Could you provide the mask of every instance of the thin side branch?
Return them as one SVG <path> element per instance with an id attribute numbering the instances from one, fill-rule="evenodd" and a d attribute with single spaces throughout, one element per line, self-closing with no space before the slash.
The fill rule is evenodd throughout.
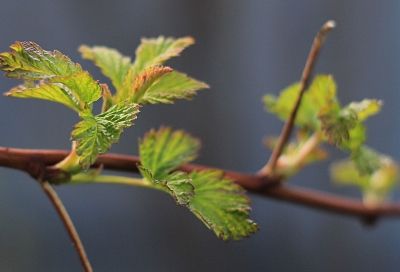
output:
<path id="1" fill-rule="evenodd" d="M 83 268 L 85 272 L 92 272 L 93 270 L 84 248 L 83 244 L 75 227 L 72 220 L 69 215 L 66 209 L 58 195 L 51 185 L 46 181 L 39 181 L 43 190 L 44 191 L 56 210 L 66 229 L 72 241 L 76 251 L 78 254 Z"/>
<path id="2" fill-rule="evenodd" d="M 288 119 L 284 125 L 280 134 L 277 145 L 274 149 L 268 162 L 259 172 L 259 174 L 264 175 L 273 175 L 279 158 L 283 151 L 290 137 L 294 124 L 297 113 L 301 103 L 302 98 L 306 89 L 308 88 L 312 72 L 320 51 L 328 33 L 335 27 L 335 21 L 327 21 L 321 28 L 315 37 L 308 56 L 301 76 L 299 93 L 294 106 L 292 110 Z"/>
<path id="3" fill-rule="evenodd" d="M 278 180 L 268 177 L 243 173 L 232 171 L 225 171 L 225 176 L 233 180 L 248 191 L 267 197 L 279 200 L 339 214 L 353 216 L 370 222 L 380 217 L 400 217 L 400 204 L 392 203 L 387 203 L 375 208 L 365 206 L 360 200 L 332 195 L 318 191 L 280 184 Z M 41 150 L 21 149 L 0 147 L 0 166 L 21 170 L 28 173 L 34 177 L 37 173 L 37 165 L 50 166 L 55 164 L 65 158 L 69 152 L 65 150 Z M 104 154 L 99 157 L 94 167 L 102 166 L 105 169 L 138 173 L 137 165 L 140 161 L 139 157 L 117 154 Z M 215 168 L 194 164 L 187 164 L 180 167 L 181 171 L 189 172 L 198 170 L 217 169 Z M 51 167 L 46 170 L 52 172 Z"/>

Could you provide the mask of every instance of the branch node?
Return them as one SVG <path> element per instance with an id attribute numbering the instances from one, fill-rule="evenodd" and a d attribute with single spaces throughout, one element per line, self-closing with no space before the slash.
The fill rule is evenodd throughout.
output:
<path id="1" fill-rule="evenodd" d="M 321 48 L 328 34 L 336 25 L 335 21 L 329 20 L 321 27 L 319 31 L 316 35 L 314 39 L 301 76 L 299 93 L 289 117 L 283 127 L 279 137 L 278 142 L 272 153 L 268 162 L 259 172 L 260 175 L 271 176 L 275 176 L 275 171 L 279 158 L 283 151 L 290 137 L 294 125 L 295 119 L 303 97 L 305 90 L 308 88 L 311 75 L 318 56 Z"/>

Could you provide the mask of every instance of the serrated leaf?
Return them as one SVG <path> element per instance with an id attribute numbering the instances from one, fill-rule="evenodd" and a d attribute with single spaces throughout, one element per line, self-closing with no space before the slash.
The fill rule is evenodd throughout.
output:
<path id="1" fill-rule="evenodd" d="M 157 80 L 150 86 L 147 89 L 140 100 L 140 104 L 153 104 L 160 103 L 169 104 L 173 103 L 176 99 L 190 99 L 195 95 L 198 90 L 208 88 L 208 86 L 205 82 L 198 81 L 182 73 L 176 71 L 172 71 L 164 75 Z"/>
<path id="2" fill-rule="evenodd" d="M 139 149 L 142 167 L 149 169 L 157 180 L 162 180 L 173 170 L 182 164 L 193 160 L 197 155 L 200 145 L 198 140 L 190 136 L 181 130 L 173 131 L 169 128 L 161 128 L 158 130 L 152 130 L 145 135 L 144 139 L 141 140 L 139 144 Z"/>
<path id="3" fill-rule="evenodd" d="M 127 95 L 129 97 L 128 100 L 137 103 L 141 103 L 142 98 L 151 87 L 154 84 L 161 78 L 168 73 L 172 72 L 173 70 L 172 68 L 163 66 L 153 66 L 144 70 L 140 73 L 138 75 L 135 79 L 134 83 L 132 87 L 131 93 Z"/>
<path id="4" fill-rule="evenodd" d="M 5 93 L 5 95 L 20 98 L 30 98 L 41 99 L 63 104 L 79 113 L 84 112 L 91 108 L 91 104 L 100 98 L 101 88 L 97 82 L 96 83 L 86 71 L 76 73 L 72 76 L 62 77 L 61 76 L 52 78 L 48 80 L 43 80 L 32 87 L 23 85 L 18 86 Z"/>
<path id="5" fill-rule="evenodd" d="M 91 104 L 96 101 L 100 98 L 102 94 L 102 90 L 99 83 L 92 78 L 90 74 L 86 71 L 83 71 L 76 73 L 71 76 L 62 76 L 49 79 L 49 82 L 56 83 L 62 83 L 73 92 L 80 101 L 83 105 L 83 103 L 87 104 Z"/>
<path id="6" fill-rule="evenodd" d="M 199 219 L 219 237 L 224 240 L 231 239 L 240 239 L 249 235 L 257 230 L 257 225 L 249 219 L 249 214 L 250 208 L 248 199 L 244 194 L 244 190 L 232 181 L 223 177 L 223 172 L 214 170 L 198 171 L 187 173 L 173 170 L 184 163 L 193 159 L 196 154 L 199 147 L 198 141 L 181 131 L 172 131 L 168 128 L 162 128 L 157 131 L 153 130 L 146 134 L 145 138 L 141 141 L 139 146 L 141 163 L 138 167 L 144 178 L 153 183 L 155 187 L 162 186 L 170 194 L 174 197 L 178 204 L 185 206 L 191 210 Z"/>
<path id="7" fill-rule="evenodd" d="M 57 50 L 51 51 L 45 51 L 36 43 L 28 41 L 24 41 L 20 42 L 16 42 L 10 46 L 11 52 L 4 52 L 0 54 L 0 69 L 6 72 L 6 76 L 13 78 L 28 80 L 38 80 L 51 78 L 55 76 L 68 76 L 81 71 L 80 65 L 73 62 L 66 56 Z"/>
<path id="8" fill-rule="evenodd" d="M 169 59 L 173 57 L 179 56 L 182 51 L 187 47 L 194 43 L 194 39 L 191 37 L 185 37 L 176 39 L 170 37 L 166 38 L 162 36 L 161 37 L 148 39 L 144 38 L 142 39 L 140 44 L 136 51 L 136 57 L 132 69 L 134 71 L 134 75 L 136 75 L 140 72 L 149 67 L 162 64 Z"/>
<path id="9" fill-rule="evenodd" d="M 92 60 L 95 64 L 95 65 L 99 67 L 104 75 L 111 79 L 112 83 L 117 90 L 121 90 L 126 76 L 131 66 L 131 60 L 128 56 L 123 56 L 121 53 L 114 49 L 109 48 L 102 46 L 96 46 L 90 47 L 85 45 L 81 45 L 79 51 L 84 59 Z"/>
<path id="10" fill-rule="evenodd" d="M 78 112 L 82 110 L 79 102 L 71 92 L 68 88 L 66 88 L 61 84 L 48 84 L 40 83 L 32 87 L 27 87 L 23 84 L 13 88 L 4 95 L 9 96 L 20 98 L 32 98 L 46 100 L 54 102 L 60 103 Z"/>
<path id="11" fill-rule="evenodd" d="M 331 75 L 320 75 L 315 77 L 309 88 L 305 92 L 295 120 L 295 124 L 303 128 L 314 129 L 314 130 L 319 128 L 319 121 L 318 116 L 321 110 L 327 108 L 331 109 L 338 107 L 336 96 L 336 85 Z M 278 97 L 271 95 L 265 95 L 263 99 L 265 107 L 268 111 L 277 115 L 282 120 L 286 121 L 290 115 L 300 90 L 300 83 L 295 83 L 281 91 Z"/>
<path id="12" fill-rule="evenodd" d="M 152 171 L 139 164 L 139 169 L 144 178 L 155 184 L 156 187 L 161 186 L 173 197 L 178 204 L 186 207 L 221 239 L 226 240 L 230 239 L 237 240 L 246 237 L 255 232 L 258 228 L 257 224 L 249 219 L 250 206 L 249 205 L 249 200 L 245 195 L 243 189 L 232 181 L 224 178 L 222 171 L 213 170 L 197 171 L 189 173 L 185 173 L 178 171 L 173 172 L 167 175 L 162 179 L 155 179 Z"/>
<path id="13" fill-rule="evenodd" d="M 162 179 L 156 179 L 151 171 L 141 165 L 138 165 L 138 168 L 141 174 L 146 180 L 151 182 L 155 184 L 155 186 L 162 186 L 175 200 L 179 205 L 187 206 L 194 194 L 194 188 L 189 177 L 187 173 L 182 172 L 178 171 L 173 172 L 167 175 Z"/>
<path id="14" fill-rule="evenodd" d="M 256 223 L 249 219 L 249 210 L 250 212 L 249 200 L 244 194 L 243 189 L 239 186 L 231 181 L 223 177 L 222 171 L 206 170 L 208 171 L 193 172 L 189 174 L 194 188 L 194 195 L 189 204 L 189 209 L 209 228 L 220 238 L 225 240 L 230 239 L 237 240 L 246 237 L 255 232 L 258 228 Z"/>
<path id="15" fill-rule="evenodd" d="M 107 151 L 113 143 L 117 142 L 123 129 L 131 126 L 139 111 L 137 104 L 129 104 L 121 103 L 113 106 L 105 112 L 95 116 L 84 116 L 82 121 L 78 123 L 72 133 L 72 139 L 77 142 L 76 152 L 81 157 L 79 162 L 83 168 L 86 168 L 95 162 L 98 155 Z"/>
<path id="16" fill-rule="evenodd" d="M 12 52 L 5 52 L 0 54 L 0 69 L 6 72 L 6 76 L 24 80 L 30 82 L 30 86 L 26 85 L 10 91 L 6 95 L 19 97 L 44 99 L 63 104 L 79 112 L 83 112 L 90 108 L 92 103 L 98 100 L 101 96 L 101 89 L 98 83 L 90 76 L 88 72 L 82 70 L 80 65 L 71 61 L 69 58 L 58 51 L 49 51 L 43 50 L 38 44 L 31 42 L 17 42 L 10 47 Z M 41 81 L 36 85 L 31 83 L 35 81 Z M 26 95 L 21 93 L 26 91 Z"/>
<path id="17" fill-rule="evenodd" d="M 176 171 L 170 174 L 166 178 L 165 186 L 171 191 L 173 196 L 178 204 L 186 206 L 189 204 L 192 199 L 194 195 L 194 187 L 192 183 L 192 181 L 189 177 L 187 173 L 185 173 L 178 171 Z"/>
<path id="18" fill-rule="evenodd" d="M 174 71 L 169 67 L 161 68 L 155 68 L 161 65 L 170 58 L 178 56 L 185 48 L 194 43 L 193 37 L 185 37 L 177 39 L 171 38 L 165 38 L 161 36 L 154 39 L 143 39 L 136 52 L 136 58 L 134 63 L 126 73 L 123 82 L 121 82 L 121 88 L 117 88 L 117 92 L 114 98 L 114 103 L 116 103 L 127 100 L 143 104 L 170 103 L 177 99 L 189 99 L 195 94 L 197 90 L 208 88 L 208 85 L 189 77 L 182 73 Z"/>
<path id="19" fill-rule="evenodd" d="M 138 162 L 137 166 L 140 173 L 143 177 L 145 179 L 155 184 L 159 184 L 160 182 L 160 181 L 154 178 L 153 174 L 149 169 L 144 167 L 139 163 Z"/>

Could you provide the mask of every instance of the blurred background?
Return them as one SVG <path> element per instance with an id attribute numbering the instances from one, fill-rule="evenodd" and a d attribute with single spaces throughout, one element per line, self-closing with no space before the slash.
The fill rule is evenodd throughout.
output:
<path id="1" fill-rule="evenodd" d="M 336 19 L 338 26 L 329 37 L 316 68 L 317 72 L 333 74 L 339 87 L 339 97 L 343 103 L 364 98 L 382 98 L 385 103 L 382 113 L 369 121 L 369 144 L 399 160 L 400 116 L 399 112 L 400 64 L 400 1 L 296 1 L 262 0 L 232 1 L 145 0 L 107 1 L 61 0 L 11 1 L 1 0 L 0 51 L 6 51 L 15 40 L 34 40 L 47 49 L 58 49 L 80 63 L 102 82 L 108 82 L 91 63 L 81 60 L 76 48 L 81 44 L 104 45 L 115 48 L 132 57 L 141 37 L 193 35 L 197 43 L 168 64 L 210 84 L 211 90 L 202 91 L 192 102 L 180 101 L 173 106 L 149 106 L 144 108 L 135 126 L 128 131 L 112 151 L 128 154 L 137 154 L 137 139 L 149 129 L 163 124 L 185 129 L 202 140 L 203 146 L 199 163 L 246 172 L 256 172 L 265 162 L 270 153 L 262 145 L 263 136 L 279 134 L 281 122 L 264 111 L 261 98 L 266 92 L 277 93 L 284 87 L 298 80 L 314 34 L 326 19 Z M 365 226 L 357 219 L 317 211 L 252 195 L 253 208 L 252 217 L 260 224 L 260 231 L 248 239 L 238 242 L 221 242 L 185 209 L 176 206 L 170 197 L 158 192 L 137 188 L 103 185 L 82 185 L 78 186 L 60 186 L 57 190 L 73 218 L 96 271 L 378 271 L 397 271 L 400 264 L 400 220 L 383 220 L 373 227 Z M 54 210 L 36 183 L 25 174 L 8 169 L 0 169 L 0 271 L 81 271 L 80 263 L 65 231 Z M 74 113 L 61 106 L 43 101 L 23 100 L 0 97 L 0 144 L 6 147 L 69 149 L 69 133 L 77 119 Z M 359 197 L 357 190 L 330 185 L 326 161 L 306 169 L 291 181 L 295 184 L 351 196 Z M 6 91 L 17 83 L 2 76 L 0 80 L 1 92 Z M 333 151 L 331 159 L 345 157 L 342 153 Z"/>

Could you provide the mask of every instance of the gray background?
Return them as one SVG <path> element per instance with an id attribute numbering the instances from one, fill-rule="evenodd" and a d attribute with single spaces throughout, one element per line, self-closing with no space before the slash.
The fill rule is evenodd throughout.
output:
<path id="1" fill-rule="evenodd" d="M 193 1 L 183 0 L 99 1 L 68 0 L 0 1 L 0 49 L 4 52 L 14 40 L 34 40 L 47 49 L 57 48 L 81 63 L 99 79 L 106 81 L 92 64 L 81 60 L 76 50 L 81 43 L 107 45 L 132 56 L 141 36 L 151 37 L 162 34 L 173 36 L 193 35 L 198 43 L 169 64 L 209 83 L 212 89 L 200 93 L 192 102 L 181 101 L 174 106 L 151 106 L 144 108 L 135 127 L 129 130 L 113 151 L 129 154 L 137 154 L 137 138 L 150 128 L 165 124 L 183 128 L 202 139 L 203 147 L 199 163 L 248 172 L 257 171 L 270 153 L 261 146 L 265 134 L 278 134 L 281 123 L 262 109 L 261 96 L 267 92 L 275 92 L 298 79 L 314 33 L 326 19 L 335 19 L 339 26 L 330 36 L 317 67 L 318 72 L 333 73 L 338 83 L 340 100 L 345 103 L 367 97 L 384 98 L 385 106 L 380 116 L 369 121 L 370 131 L 368 144 L 399 159 L 400 116 L 398 108 L 400 79 L 400 1 L 256 1 Z M 161 193 L 142 189 L 103 185 L 64 186 L 57 189 L 74 219 L 96 271 L 378 271 L 397 271 L 400 264 L 400 220 L 382 220 L 376 227 L 368 228 L 355 219 L 329 214 L 254 196 L 252 217 L 260 224 L 261 230 L 249 239 L 239 242 L 221 242 L 185 209 L 177 207 L 169 197 Z M 0 271 L 81 271 L 78 259 L 58 218 L 36 183 L 22 173 L 1 168 L 0 178 Z M 68 135 L 77 119 L 72 112 L 58 105 L 39 101 L 20 100 L 2 97 L 0 101 L 1 145 L 31 148 L 69 148 Z M 357 190 L 338 188 L 329 184 L 327 169 L 328 161 L 306 169 L 291 182 L 296 184 L 359 197 Z M 0 77 L 1 92 L 15 85 L 15 81 Z M 333 158 L 344 157 L 340 152 L 333 152 Z"/>

